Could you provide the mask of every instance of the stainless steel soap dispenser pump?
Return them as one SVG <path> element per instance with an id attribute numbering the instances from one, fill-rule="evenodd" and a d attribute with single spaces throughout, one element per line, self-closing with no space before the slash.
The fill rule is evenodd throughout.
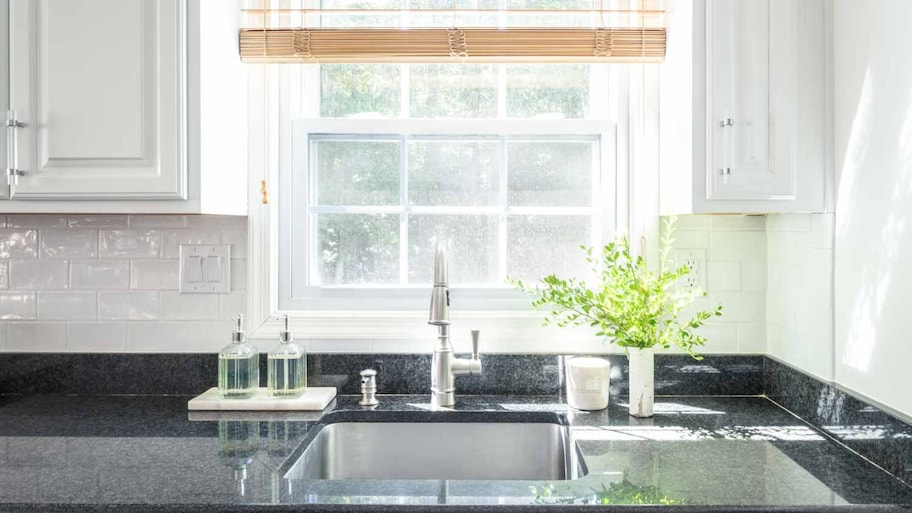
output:
<path id="1" fill-rule="evenodd" d="M 232 335 L 232 342 L 221 350 L 218 357 L 218 383 L 219 397 L 225 399 L 242 399 L 251 397 L 259 387 L 259 355 L 257 349 L 246 341 L 246 337 L 243 327 L 243 316 L 239 315 L 234 318 L 235 324 L 235 329 Z"/>
<path id="2" fill-rule="evenodd" d="M 283 316 L 283 329 L 280 333 L 280 341 L 277 347 L 269 352 L 267 359 L 268 365 L 268 378 L 267 382 L 268 396 L 272 398 L 293 398 L 301 396 L 306 389 L 306 355 L 303 347 L 294 342 L 288 314 Z"/>

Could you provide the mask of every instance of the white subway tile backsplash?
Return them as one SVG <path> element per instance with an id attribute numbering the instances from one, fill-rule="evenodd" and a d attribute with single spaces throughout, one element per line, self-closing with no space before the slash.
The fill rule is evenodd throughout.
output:
<path id="1" fill-rule="evenodd" d="M 247 223 L 244 217 L 161 215 L 0 215 L 0 291 L 0 306 L 0 350 L 56 350 L 95 352 L 136 350 L 175 351 L 217 350 L 230 339 L 231 323 L 225 320 L 246 310 L 246 279 Z M 231 244 L 234 292 L 228 294 L 206 295 L 179 295 L 179 248 L 180 243 Z M 12 344 L 5 344 L 9 333 L 16 339 Z"/>
<path id="2" fill-rule="evenodd" d="M 7 217 L 7 227 L 12 228 L 68 228 L 68 219 L 66 216 L 37 214 L 38 215 L 12 215 Z"/>
<path id="3" fill-rule="evenodd" d="M 745 262 L 761 262 L 766 261 L 766 233 L 761 231 L 755 232 L 713 232 L 710 237 L 709 256 L 710 262 L 736 261 Z"/>
<path id="4" fill-rule="evenodd" d="M 764 291 L 756 292 L 713 292 L 711 295 L 712 300 L 723 305 L 723 315 L 719 320 L 720 322 L 731 323 L 740 323 L 747 322 L 756 323 L 765 321 L 766 305 L 766 295 Z"/>
<path id="5" fill-rule="evenodd" d="M 126 228 L 128 225 L 128 216 L 124 215 L 82 215 L 80 216 L 70 216 L 68 222 L 69 226 L 73 228 Z"/>
<path id="6" fill-rule="evenodd" d="M 11 322 L 8 326 L 7 350 L 22 352 L 61 352 L 66 350 L 66 323 L 34 322 Z"/>
<path id="7" fill-rule="evenodd" d="M 766 216 L 750 215 L 715 215 L 711 217 L 711 229 L 714 231 L 765 231 L 766 227 Z"/>
<path id="8" fill-rule="evenodd" d="M 37 230 L 13 230 L 5 229 L 0 231 L 0 258 L 37 258 L 38 253 Z"/>
<path id="9" fill-rule="evenodd" d="M 40 258 L 94 258 L 98 256 L 98 232 L 94 230 L 66 230 L 50 229 L 41 231 L 40 241 Z"/>
<path id="10" fill-rule="evenodd" d="M 709 322 L 699 329 L 699 334 L 707 339 L 705 347 L 695 350 L 699 352 L 728 353 L 737 353 L 737 325 L 723 323 Z"/>
<path id="11" fill-rule="evenodd" d="M 77 352 L 121 352 L 126 350 L 127 324 L 123 323 L 100 322 L 86 323 L 69 323 L 67 327 L 67 339 L 66 346 L 68 351 Z"/>
<path id="12" fill-rule="evenodd" d="M 741 264 L 737 262 L 715 262 L 707 266 L 707 291 L 712 292 L 736 291 L 741 290 Z"/>
<path id="13" fill-rule="evenodd" d="M 685 215 L 677 217 L 674 226 L 676 230 L 694 230 L 709 231 L 711 224 L 711 216 L 705 215 Z"/>
<path id="14" fill-rule="evenodd" d="M 767 227 L 769 232 L 809 232 L 811 225 L 810 216 L 806 214 L 778 214 L 769 216 Z"/>
<path id="15" fill-rule="evenodd" d="M 128 350 L 134 352 L 217 352 L 224 346 L 231 342 L 232 322 L 228 320 L 205 322 L 174 322 L 128 323 L 127 344 Z"/>
<path id="16" fill-rule="evenodd" d="M 68 288 L 69 262 L 62 260 L 10 260 L 9 265 L 9 285 L 11 289 L 42 290 L 56 290 Z"/>
<path id="17" fill-rule="evenodd" d="M 130 280 L 130 262 L 126 260 L 88 260 L 84 261 L 71 261 L 71 288 L 76 289 L 104 290 L 109 289 L 128 289 Z"/>
<path id="18" fill-rule="evenodd" d="M 737 328 L 738 344 L 737 348 L 739 353 L 760 354 L 766 352 L 767 336 L 766 323 L 738 323 Z"/>
<path id="19" fill-rule="evenodd" d="M 247 259 L 232 259 L 230 263 L 230 291 L 247 291 Z"/>
<path id="20" fill-rule="evenodd" d="M 810 247 L 816 249 L 833 249 L 835 224 L 835 214 L 830 213 L 824 214 L 811 214 L 811 236 Z"/>
<path id="21" fill-rule="evenodd" d="M 177 292 L 160 292 L 159 297 L 159 318 L 163 320 L 219 320 L 219 294 L 181 294 Z"/>
<path id="22" fill-rule="evenodd" d="M 153 290 L 177 290 L 179 287 L 179 260 L 134 260 L 131 264 L 131 272 L 130 289 Z"/>
<path id="23" fill-rule="evenodd" d="M 231 258 L 247 258 L 247 230 L 224 230 L 222 233 L 222 244 L 230 244 Z"/>
<path id="24" fill-rule="evenodd" d="M 220 302 L 219 311 L 219 319 L 231 319 L 239 314 L 244 314 L 246 311 L 246 306 L 247 296 L 246 292 L 231 292 L 233 293 L 219 295 Z"/>
<path id="25" fill-rule="evenodd" d="M 90 292 L 69 291 L 65 292 L 53 291 L 39 291 L 37 301 L 38 320 L 90 320 L 95 319 L 97 312 L 97 293 Z"/>
<path id="26" fill-rule="evenodd" d="M 185 228 L 187 226 L 185 216 L 177 215 L 131 215 L 129 218 L 130 227 L 137 228 L 173 229 Z"/>
<path id="27" fill-rule="evenodd" d="M 705 231 L 682 230 L 674 231 L 672 247 L 685 249 L 708 248 L 710 239 L 709 232 Z"/>
<path id="28" fill-rule="evenodd" d="M 153 320 L 158 318 L 158 293 L 151 291 L 103 291 L 98 293 L 98 320 Z"/>
<path id="29" fill-rule="evenodd" d="M 210 216 L 188 215 L 186 219 L 188 227 L 195 229 L 210 230 L 238 230 L 247 228 L 247 218 L 244 216 Z"/>
<path id="30" fill-rule="evenodd" d="M 161 233 L 156 230 L 101 230 L 99 234 L 99 253 L 101 257 L 159 258 L 161 246 Z"/>
<path id="31" fill-rule="evenodd" d="M 220 230 L 216 229 L 209 229 L 205 230 L 163 230 L 161 234 L 162 238 L 162 258 L 179 258 L 179 248 L 181 244 L 219 244 L 222 236 Z"/>
<path id="32" fill-rule="evenodd" d="M 764 262 L 744 262 L 740 264 L 741 270 L 741 278 L 740 285 L 742 291 L 759 291 L 766 290 L 767 286 L 767 264 Z"/>
<path id="33" fill-rule="evenodd" d="M 0 319 L 7 320 L 28 320 L 36 318 L 36 292 L 0 292 Z"/>

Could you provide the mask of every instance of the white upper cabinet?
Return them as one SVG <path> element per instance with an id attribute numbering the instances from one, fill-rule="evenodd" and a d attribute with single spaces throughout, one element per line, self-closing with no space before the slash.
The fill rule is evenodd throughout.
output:
<path id="1" fill-rule="evenodd" d="M 186 79 L 184 25 L 186 21 L 186 4 L 171 0 L 11 0 L 11 104 L 19 121 L 25 124 L 19 135 L 18 167 L 26 172 L 11 189 L 12 199 L 186 199 L 187 190 L 187 168 L 185 147 L 186 113 L 183 104 Z"/>
<path id="2" fill-rule="evenodd" d="M 824 209 L 826 165 L 826 82 L 825 21 L 824 0 L 672 0 L 669 12 L 669 54 L 663 69 L 660 107 L 662 207 L 664 212 L 688 213 L 768 212 L 820 211 Z"/>
<path id="3" fill-rule="evenodd" d="M 232 63 L 241 70 L 235 42 L 223 38 L 220 45 L 201 43 L 200 4 L 206 0 L 9 0 L 10 56 L 10 106 L 22 127 L 17 129 L 16 167 L 25 172 L 9 188 L 11 201 L 0 205 L 6 211 L 245 213 L 246 207 L 245 179 L 238 177 L 246 167 L 246 152 L 233 137 L 226 139 L 232 145 L 218 150 L 217 158 L 223 165 L 226 155 L 236 157 L 225 169 L 203 169 L 208 157 L 202 153 L 202 130 L 211 124 L 201 117 L 201 72 L 213 59 L 203 51 L 235 55 Z M 227 103 L 209 108 L 223 118 L 238 113 L 232 120 L 242 131 L 245 126 L 246 97 L 221 93 L 216 96 Z M 237 178 L 203 188 L 207 171 Z M 233 205 L 207 208 L 206 195 L 235 200 Z M 209 34 L 221 29 L 236 39 L 236 25 L 207 27 Z M 243 73 L 226 77 L 243 83 L 237 87 L 228 86 L 225 90 L 245 89 Z M 236 15 L 236 4 L 218 1 L 222 5 Z"/>

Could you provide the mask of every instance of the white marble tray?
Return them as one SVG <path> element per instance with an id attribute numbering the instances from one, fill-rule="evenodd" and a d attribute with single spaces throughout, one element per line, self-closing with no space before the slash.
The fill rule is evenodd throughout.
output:
<path id="1" fill-rule="evenodd" d="M 267 388 L 259 388 L 250 399 L 219 399 L 218 394 L 218 388 L 214 387 L 187 402 L 190 411 L 199 410 L 240 411 L 283 411 L 322 410 L 336 397 L 336 387 L 309 387 L 299 398 L 284 398 L 280 399 L 267 397 Z"/>

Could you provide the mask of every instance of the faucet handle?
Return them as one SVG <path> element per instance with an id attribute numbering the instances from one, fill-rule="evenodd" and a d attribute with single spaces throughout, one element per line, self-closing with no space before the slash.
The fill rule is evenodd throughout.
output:
<path id="1" fill-rule="evenodd" d="M 472 359 L 478 360 L 480 355 L 479 348 L 479 344 L 480 330 L 471 330 L 472 344 Z"/>

